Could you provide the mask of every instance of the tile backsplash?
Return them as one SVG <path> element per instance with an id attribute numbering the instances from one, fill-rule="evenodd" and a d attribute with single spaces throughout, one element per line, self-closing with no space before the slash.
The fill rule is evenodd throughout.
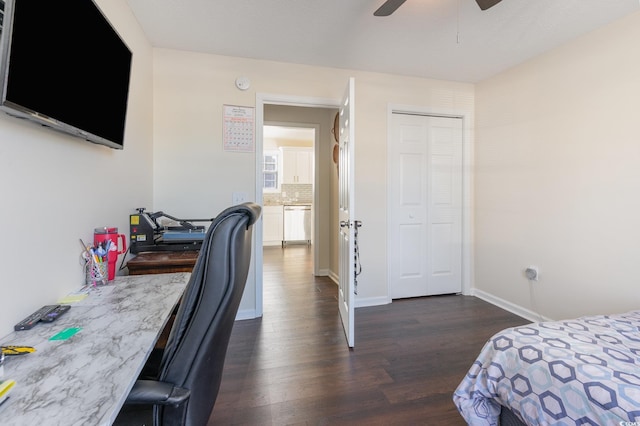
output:
<path id="1" fill-rule="evenodd" d="M 278 205 L 292 202 L 313 204 L 313 186 L 310 184 L 281 184 L 281 193 L 264 193 L 263 196 L 264 205 Z"/>

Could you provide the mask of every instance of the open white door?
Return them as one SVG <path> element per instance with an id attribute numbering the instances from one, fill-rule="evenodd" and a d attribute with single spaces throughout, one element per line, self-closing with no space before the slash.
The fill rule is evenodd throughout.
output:
<path id="1" fill-rule="evenodd" d="M 355 82 L 354 78 L 350 78 L 340 109 L 339 164 L 338 194 L 339 204 L 339 292 L 338 297 L 340 314 L 349 347 L 354 347 L 354 312 L 355 290 L 355 246 L 354 193 L 353 189 L 354 179 L 354 136 L 355 132 L 354 119 L 354 88 Z"/>

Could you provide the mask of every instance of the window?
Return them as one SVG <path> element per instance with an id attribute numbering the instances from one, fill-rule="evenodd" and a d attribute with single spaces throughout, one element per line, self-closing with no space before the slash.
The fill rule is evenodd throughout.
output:
<path id="1" fill-rule="evenodd" d="M 280 156 L 278 151 L 265 151 L 263 161 L 263 190 L 266 192 L 278 192 L 280 184 L 279 177 L 279 160 Z"/>

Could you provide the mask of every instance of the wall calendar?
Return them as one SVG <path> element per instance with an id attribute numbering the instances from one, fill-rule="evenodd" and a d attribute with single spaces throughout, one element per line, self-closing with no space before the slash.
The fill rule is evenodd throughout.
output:
<path id="1" fill-rule="evenodd" d="M 225 151 L 246 152 L 254 152 L 255 128 L 255 107 L 249 107 L 229 105 L 223 105 L 223 146 Z"/>

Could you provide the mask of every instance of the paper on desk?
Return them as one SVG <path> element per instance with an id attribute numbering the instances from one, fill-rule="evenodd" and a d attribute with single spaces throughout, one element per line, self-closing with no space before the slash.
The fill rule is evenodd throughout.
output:
<path id="1" fill-rule="evenodd" d="M 62 304 L 67 304 L 74 303 L 82 301 L 90 295 L 99 297 L 108 295 L 115 289 L 115 285 L 93 286 L 86 285 L 81 288 L 75 291 L 60 299 L 56 302 Z"/>
<path id="2" fill-rule="evenodd" d="M 58 300 L 58 303 L 73 303 L 81 301 L 85 299 L 88 295 L 91 287 L 86 285 L 79 289 L 69 294 Z"/>
<path id="3" fill-rule="evenodd" d="M 91 287 L 90 292 L 91 296 L 94 297 L 99 297 L 106 296 L 110 294 L 115 290 L 116 286 L 114 285 L 106 285 L 102 286 L 99 286 Z"/>
<path id="4" fill-rule="evenodd" d="M 87 297 L 89 295 L 85 294 L 76 294 L 72 293 L 58 300 L 57 303 L 62 304 L 66 304 L 75 303 L 81 301 Z"/>
<path id="5" fill-rule="evenodd" d="M 68 339 L 80 331 L 82 329 L 79 327 L 75 327 L 71 328 L 68 328 L 60 332 L 49 338 L 49 340 L 66 340 Z"/>

